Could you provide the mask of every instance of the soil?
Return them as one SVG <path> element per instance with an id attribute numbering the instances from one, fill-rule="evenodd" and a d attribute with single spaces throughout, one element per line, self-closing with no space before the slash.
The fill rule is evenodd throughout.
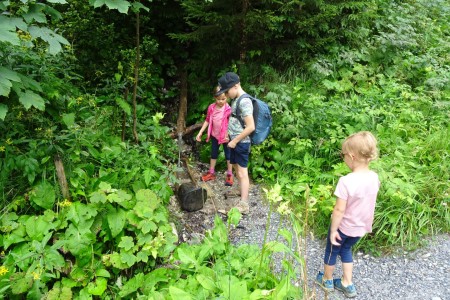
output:
<path id="1" fill-rule="evenodd" d="M 216 172 L 216 180 L 205 182 L 201 181 L 201 176 L 209 170 L 209 164 L 198 162 L 193 163 L 184 161 L 182 169 L 178 174 L 178 178 L 180 181 L 180 185 L 185 184 L 194 184 L 200 189 L 206 190 L 207 196 L 201 209 L 190 212 L 182 209 L 179 198 L 175 194 L 171 199 L 169 207 L 170 212 L 176 217 L 178 226 L 180 242 L 195 242 L 200 240 L 204 235 L 206 231 L 214 227 L 214 219 L 217 213 L 226 222 L 226 213 L 238 203 L 241 197 L 235 195 L 239 190 L 236 181 L 232 187 L 225 185 L 226 171 Z M 259 187 L 251 183 L 250 190 L 250 196 L 254 196 L 259 194 Z M 256 201 L 250 203 L 250 210 L 256 206 Z M 252 215 L 252 212 L 248 215 L 242 218 L 246 218 Z M 235 239 L 235 237 L 230 236 L 230 239 Z M 253 215 L 257 213 L 253 209 Z M 243 228 L 238 226 L 238 230 Z M 234 231 L 234 235 L 238 234 Z"/>

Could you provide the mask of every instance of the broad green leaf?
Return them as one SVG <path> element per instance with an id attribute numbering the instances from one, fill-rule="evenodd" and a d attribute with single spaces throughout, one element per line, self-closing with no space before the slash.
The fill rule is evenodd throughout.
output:
<path id="1" fill-rule="evenodd" d="M 18 77 L 19 75 L 21 85 L 20 88 L 23 89 L 28 89 L 37 92 L 42 92 L 43 90 L 39 82 L 28 76 L 24 75 L 20 73 L 17 73 Z M 21 92 L 17 92 L 18 94 Z M 14 84 L 13 87 L 14 89 Z"/>
<path id="2" fill-rule="evenodd" d="M 94 3 L 94 8 L 100 7 L 104 5 L 105 5 L 110 9 L 117 9 L 119 12 L 127 14 L 126 13 L 128 12 L 128 8 L 131 6 L 130 2 L 123 0 L 95 0 Z"/>
<path id="3" fill-rule="evenodd" d="M 267 299 L 268 299 L 268 296 L 273 292 L 270 290 L 265 290 L 255 289 L 249 296 L 249 300 Z"/>
<path id="4" fill-rule="evenodd" d="M 215 282 L 212 277 L 206 276 L 202 274 L 200 274 L 196 276 L 197 281 L 201 284 L 204 289 L 214 292 L 218 289 L 217 288 Z"/>
<path id="5" fill-rule="evenodd" d="M 83 268 L 81 268 L 78 266 L 74 266 L 70 273 L 70 278 L 76 282 L 82 282 L 89 279 L 88 275 Z"/>
<path id="6" fill-rule="evenodd" d="M 118 105 L 119 106 L 120 106 L 125 113 L 129 116 L 131 115 L 131 108 L 130 104 L 129 104 L 123 99 L 119 97 L 116 97 L 115 100 Z"/>
<path id="7" fill-rule="evenodd" d="M 47 270 L 53 271 L 55 269 L 61 270 L 65 265 L 65 261 L 63 256 L 59 253 L 59 251 L 55 249 L 51 249 L 51 247 L 47 246 L 46 245 L 44 253 L 45 261 L 45 262 Z"/>
<path id="8" fill-rule="evenodd" d="M 285 244 L 275 241 L 271 241 L 265 245 L 266 248 L 273 252 L 285 252 L 289 253 L 291 251 Z"/>
<path id="9" fill-rule="evenodd" d="M 46 15 L 42 12 L 45 8 L 45 7 L 46 6 L 41 3 L 29 3 L 27 13 L 23 14 L 23 17 L 26 22 L 26 23 L 31 24 L 34 20 L 38 23 L 47 23 Z"/>
<path id="10" fill-rule="evenodd" d="M 61 282 L 63 286 L 70 288 L 75 287 L 77 286 L 77 282 L 69 278 L 65 277 L 63 278 L 62 278 Z"/>
<path id="11" fill-rule="evenodd" d="M 159 175 L 155 170 L 151 169 L 146 169 L 144 172 L 144 180 L 146 185 L 148 186 L 150 182 L 151 182 L 157 178 L 159 177 Z"/>
<path id="12" fill-rule="evenodd" d="M 136 195 L 137 202 L 135 208 L 134 206 L 134 210 L 138 216 L 143 217 L 151 217 L 153 212 L 161 203 L 156 194 L 152 191 L 148 189 L 142 189 L 137 192 Z"/>
<path id="13" fill-rule="evenodd" d="M 161 282 L 168 282 L 169 280 L 170 274 L 168 269 L 162 268 L 158 268 L 145 275 L 145 278 L 144 283 L 142 289 L 145 295 L 147 293 L 158 283 Z"/>
<path id="14" fill-rule="evenodd" d="M 74 113 L 70 113 L 68 114 L 63 114 L 62 121 L 63 119 L 64 124 L 68 127 L 70 127 L 74 125 L 75 121 L 75 115 Z"/>
<path id="15" fill-rule="evenodd" d="M 45 293 L 44 291 L 46 284 L 40 280 L 34 280 L 31 288 L 27 293 L 27 298 L 30 299 L 41 299 L 45 298 L 46 291 Z M 0 290 L 0 296 L 2 293 L 1 288 Z"/>
<path id="16" fill-rule="evenodd" d="M 143 219 L 139 224 L 139 228 L 140 227 L 142 232 L 145 234 L 151 232 L 155 232 L 158 228 L 156 224 L 152 221 L 147 219 Z"/>
<path id="17" fill-rule="evenodd" d="M 94 218 L 98 213 L 97 209 L 91 206 L 92 205 L 87 205 L 80 202 L 74 202 L 69 208 L 68 212 L 66 216 L 68 220 L 72 221 L 75 224 L 80 228 L 90 228 L 94 222 Z"/>
<path id="18" fill-rule="evenodd" d="M 54 284 L 53 288 L 49 291 L 47 296 L 46 299 L 51 300 L 69 300 L 73 298 L 73 295 L 71 290 L 69 287 L 63 286 L 58 282 Z"/>
<path id="19" fill-rule="evenodd" d="M 219 283 L 220 286 L 226 299 L 235 300 L 243 299 L 247 298 L 247 284 L 245 280 L 240 281 L 237 277 L 233 276 L 225 275 L 220 278 Z M 284 299 L 282 298 L 275 298 L 278 299 Z"/>
<path id="20" fill-rule="evenodd" d="M 105 182 L 101 182 L 99 185 L 99 190 L 101 190 L 106 193 L 109 193 L 114 191 L 109 183 Z"/>
<path id="21" fill-rule="evenodd" d="M 49 44 L 49 50 L 48 48 L 49 53 L 54 55 L 55 54 L 59 53 L 62 49 L 61 44 L 68 45 L 69 45 L 69 43 L 65 38 L 51 30 L 51 29 L 44 27 L 30 26 L 29 31 L 32 37 L 36 39 L 36 38 L 40 38 Z"/>
<path id="22" fill-rule="evenodd" d="M 279 282 L 272 293 L 273 297 L 273 299 L 287 299 L 285 298 L 289 295 L 296 294 L 298 293 L 298 288 L 293 287 L 293 286 L 289 281 L 288 283 L 289 278 L 285 276 L 281 282 Z"/>
<path id="23" fill-rule="evenodd" d="M 45 220 L 44 216 L 32 216 L 27 220 L 26 225 L 26 231 L 28 236 L 32 239 L 37 241 L 41 241 L 44 237 L 46 235 L 54 228 L 54 224 Z"/>
<path id="24" fill-rule="evenodd" d="M 89 294 L 97 296 L 99 296 L 103 294 L 107 287 L 107 279 L 106 279 L 102 277 L 97 277 L 94 282 L 90 282 L 88 285 L 88 290 Z"/>
<path id="25" fill-rule="evenodd" d="M 139 273 L 130 279 L 122 288 L 119 293 L 119 296 L 124 297 L 125 297 L 130 294 L 135 292 L 140 288 L 141 288 L 144 283 L 144 275 L 143 273 Z"/>
<path id="26" fill-rule="evenodd" d="M 228 213 L 228 222 L 233 225 L 236 226 L 238 225 L 241 219 L 242 215 L 236 208 L 232 208 Z"/>
<path id="27" fill-rule="evenodd" d="M 53 186 L 47 182 L 45 181 L 44 181 L 39 184 L 34 187 L 34 188 L 29 194 L 30 201 L 45 209 L 50 209 L 53 207 L 55 200 L 55 191 Z"/>
<path id="28" fill-rule="evenodd" d="M 108 224 L 111 231 L 112 236 L 114 237 L 121 233 L 125 225 L 126 216 L 126 212 L 123 209 L 119 208 L 111 208 L 108 213 L 107 218 Z"/>
<path id="29" fill-rule="evenodd" d="M 30 90 L 26 90 L 24 93 L 20 93 L 19 96 L 19 101 L 27 110 L 33 106 L 39 110 L 43 111 L 45 108 L 45 102 L 43 98 Z"/>
<path id="30" fill-rule="evenodd" d="M 8 111 L 8 106 L 7 106 L 4 104 L 0 104 L 0 120 L 4 120 Z M 1 94 L 1 82 L 0 84 L 0 96 Z M 8 95 L 3 95 L 6 96 Z"/>
<path id="31" fill-rule="evenodd" d="M 122 236 L 121 239 L 120 244 L 119 242 L 118 247 L 122 248 L 127 251 L 131 250 L 135 245 L 133 241 L 133 238 L 129 236 Z"/>
<path id="32" fill-rule="evenodd" d="M 3 96 L 8 97 L 10 93 L 12 85 L 11 81 L 8 79 L 1 76 L 0 79 L 0 96 Z M 3 104 L 2 104 L 6 109 L 7 111 L 7 106 Z M 6 116 L 6 111 L 5 114 Z"/>
<path id="33" fill-rule="evenodd" d="M 118 190 L 114 193 L 112 193 L 107 196 L 107 200 L 112 203 L 117 203 L 121 204 L 122 202 L 131 200 L 132 198 L 132 196 L 124 191 L 122 190 Z"/>
<path id="34" fill-rule="evenodd" d="M 143 3 L 137 2 L 133 2 L 132 4 L 132 8 L 134 12 L 139 12 L 141 9 L 147 11 L 145 12 L 149 12 L 150 9 L 142 4 Z"/>
<path id="35" fill-rule="evenodd" d="M 119 253 L 115 252 L 109 256 L 109 260 L 111 263 L 113 267 L 120 269 L 127 269 L 129 266 L 127 264 L 123 263 L 121 259 L 121 255 Z"/>
<path id="36" fill-rule="evenodd" d="M 0 15 L 0 41 L 9 43 L 13 45 L 18 46 L 20 45 L 20 40 L 15 29 L 18 28 L 26 31 L 27 25 L 24 23 L 22 18 L 10 18 L 5 15 Z"/>
<path id="37" fill-rule="evenodd" d="M 89 227 L 85 227 L 83 226 L 80 230 L 71 223 L 65 233 L 66 247 L 72 254 L 76 256 L 80 255 L 84 253 L 88 253 L 92 252 L 91 247 L 92 244 L 95 240 L 95 236 L 90 232 Z"/>
<path id="38" fill-rule="evenodd" d="M 137 262 L 141 261 L 144 262 L 148 262 L 148 255 L 145 253 L 141 251 L 140 251 L 136 254 Z"/>
<path id="39" fill-rule="evenodd" d="M 137 257 L 131 253 L 127 252 L 121 252 L 120 254 L 120 258 L 123 263 L 124 263 L 129 267 L 133 266 L 137 261 Z"/>
<path id="40" fill-rule="evenodd" d="M 57 4 L 67 4 L 67 1 L 65 0 L 47 0 L 47 2 Z"/>
<path id="41" fill-rule="evenodd" d="M 10 233 L 8 234 L 3 234 L 3 246 L 6 250 L 10 245 L 14 244 L 17 244 L 21 242 L 26 240 L 26 229 L 24 225 L 20 224 L 19 223 L 19 227 Z"/>
<path id="42" fill-rule="evenodd" d="M 196 259 L 195 260 L 195 255 L 193 251 L 188 248 L 182 249 L 184 248 L 178 248 L 177 250 L 178 256 L 182 263 L 187 265 L 191 265 L 191 264 L 197 267 L 198 267 L 198 263 Z"/>
<path id="43" fill-rule="evenodd" d="M 3 214 L 1 220 L 0 220 L 2 225 L 5 226 L 10 224 L 18 219 L 18 215 L 14 212 L 5 212 L 7 213 Z"/>
<path id="44" fill-rule="evenodd" d="M 11 81 L 20 82 L 21 80 L 19 73 L 16 72 L 10 69 L 0 66 L 0 78 L 5 78 Z"/>
<path id="45" fill-rule="evenodd" d="M 90 202 L 93 203 L 106 203 L 107 201 L 107 197 L 104 192 L 100 191 L 96 192 L 93 192 L 90 197 Z"/>
<path id="46" fill-rule="evenodd" d="M 95 274 L 97 277 L 101 277 L 110 278 L 111 276 L 109 272 L 105 269 L 97 269 L 95 273 Z"/>
<path id="47" fill-rule="evenodd" d="M 28 276 L 27 277 L 25 273 L 15 273 L 9 278 L 11 285 L 11 290 L 12 294 L 16 295 L 24 293 L 28 291 L 31 287 L 33 282 L 32 277 Z"/>
<path id="48" fill-rule="evenodd" d="M 173 300 L 174 299 L 178 299 L 189 300 L 194 299 L 192 295 L 176 287 L 172 286 L 169 287 L 169 292 Z"/>

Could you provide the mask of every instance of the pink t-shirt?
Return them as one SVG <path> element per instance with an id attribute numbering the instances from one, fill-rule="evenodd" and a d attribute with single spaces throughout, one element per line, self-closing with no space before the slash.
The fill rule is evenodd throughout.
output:
<path id="1" fill-rule="evenodd" d="M 219 108 L 216 106 L 213 112 L 212 117 L 212 130 L 211 135 L 217 139 L 218 140 L 220 140 L 220 135 L 222 123 L 223 118 L 225 117 L 224 114 L 225 106 L 223 106 L 220 108 Z"/>
<path id="2" fill-rule="evenodd" d="M 372 227 L 374 216 L 375 205 L 380 183 L 377 173 L 370 171 L 365 172 L 351 173 L 340 178 L 335 190 L 334 195 L 347 202 L 345 212 L 339 228 L 345 235 L 353 237 L 361 237 L 372 231 Z"/>

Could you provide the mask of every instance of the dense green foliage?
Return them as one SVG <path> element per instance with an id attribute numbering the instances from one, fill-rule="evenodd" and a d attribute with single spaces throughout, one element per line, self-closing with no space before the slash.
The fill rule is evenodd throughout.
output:
<path id="1" fill-rule="evenodd" d="M 308 294 L 300 237 L 310 228 L 318 235 L 325 235 L 334 201 L 333 190 L 338 178 L 349 171 L 338 157 L 342 140 L 355 131 L 370 130 L 378 137 L 381 158 L 371 165 L 379 173 L 382 184 L 377 204 L 374 231 L 358 245 L 365 250 L 380 252 L 396 246 L 418 247 L 423 236 L 449 230 L 450 110 L 449 27 L 450 7 L 448 1 L 217 1 L 160 1 L 144 3 L 119 0 L 84 2 L 51 1 L 47 4 L 28 1 L 0 3 L 0 112 L 0 299 L 114 299 L 199 299 L 221 297 L 232 299 L 298 299 Z M 176 120 L 180 73 L 187 69 L 189 85 L 189 124 L 201 122 L 218 74 L 228 69 L 239 72 L 245 90 L 269 101 L 274 117 L 273 133 L 265 143 L 252 149 L 250 171 L 252 178 L 269 187 L 266 192 L 270 205 L 291 221 L 295 232 L 280 227 L 280 241 L 262 240 L 263 248 L 252 245 L 233 246 L 228 239 L 228 231 L 240 221 L 240 214 L 232 209 L 226 223 L 216 217 L 215 226 L 199 244 L 190 245 L 178 242 L 176 221 L 166 210 L 176 184 L 177 144 L 171 137 L 169 125 Z M 130 102 L 136 63 L 135 29 L 139 18 L 141 32 L 137 100 L 136 107 Z M 56 164 L 63 162 L 69 193 L 65 195 Z M 131 138 L 134 108 L 139 144 Z M 283 253 L 281 268 L 274 268 L 273 254 Z M 300 286 L 292 285 L 300 278 Z"/>
<path id="2" fill-rule="evenodd" d="M 270 102 L 277 117 L 272 140 L 266 144 L 266 149 L 257 149 L 253 154 L 253 174 L 266 180 L 270 178 L 282 184 L 286 199 L 295 206 L 299 195 L 307 185 L 311 188 L 311 200 L 317 210 L 313 224 L 322 234 L 326 233 L 330 213 L 333 207 L 333 188 L 339 176 L 349 172 L 338 156 L 341 141 L 351 133 L 361 130 L 369 130 L 375 133 L 379 141 L 381 157 L 372 167 L 379 172 L 382 184 L 377 207 L 373 234 L 367 236 L 365 246 L 374 250 L 395 245 L 414 247 L 421 239 L 421 235 L 449 229 L 449 169 L 448 157 L 450 148 L 449 131 L 449 103 L 450 99 L 448 57 L 449 44 L 448 9 L 441 10 L 437 3 L 433 5 L 416 3 L 380 6 L 384 19 L 377 20 L 376 30 L 363 48 L 340 47 L 328 55 L 321 56 L 310 64 L 311 77 L 304 79 L 296 79 L 282 86 L 277 82 L 268 88 L 267 98 Z"/>

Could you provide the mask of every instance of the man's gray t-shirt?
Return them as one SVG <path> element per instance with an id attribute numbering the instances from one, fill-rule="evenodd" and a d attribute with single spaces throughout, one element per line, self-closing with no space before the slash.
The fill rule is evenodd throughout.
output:
<path id="1" fill-rule="evenodd" d="M 236 115 L 236 107 L 238 98 L 232 102 L 231 108 L 232 112 L 230 116 L 228 127 L 228 132 L 230 136 L 230 140 L 231 140 L 242 132 L 244 129 L 241 124 L 239 119 L 237 117 L 233 117 L 233 115 Z M 243 121 L 245 117 L 253 114 L 253 105 L 251 99 L 247 97 L 242 97 L 240 103 L 240 115 Z M 243 139 L 239 142 L 246 143 L 250 143 L 251 141 L 249 135 Z M 245 125 L 245 120 L 244 123 Z"/>

